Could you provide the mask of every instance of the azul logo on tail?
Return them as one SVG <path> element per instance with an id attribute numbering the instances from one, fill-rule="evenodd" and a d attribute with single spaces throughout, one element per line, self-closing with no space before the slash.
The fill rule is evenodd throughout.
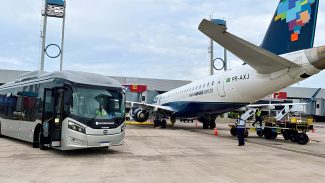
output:
<path id="1" fill-rule="evenodd" d="M 285 20 L 289 27 L 289 31 L 292 32 L 291 35 L 291 42 L 298 41 L 300 32 L 303 26 L 304 26 L 310 22 L 312 10 L 311 9 L 314 4 L 315 4 L 315 0 L 282 0 L 279 5 L 277 11 L 277 16 L 275 17 L 275 21 L 277 21 L 281 20 L 281 21 Z"/>
<path id="2" fill-rule="evenodd" d="M 314 43 L 314 37 L 316 26 L 317 17 L 319 0 L 280 0 L 278 7 L 272 20 L 268 30 L 262 43 L 261 47 L 275 54 L 279 55 L 300 50 L 312 48 Z"/>

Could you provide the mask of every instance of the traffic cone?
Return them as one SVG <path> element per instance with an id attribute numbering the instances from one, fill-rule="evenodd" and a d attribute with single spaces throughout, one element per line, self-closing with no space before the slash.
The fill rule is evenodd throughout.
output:
<path id="1" fill-rule="evenodd" d="M 214 128 L 214 135 L 217 136 L 218 136 L 218 129 L 216 128 Z"/>

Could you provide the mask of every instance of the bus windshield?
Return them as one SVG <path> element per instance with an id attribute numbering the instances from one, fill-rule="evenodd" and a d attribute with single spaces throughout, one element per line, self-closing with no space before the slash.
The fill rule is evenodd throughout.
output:
<path id="1" fill-rule="evenodd" d="M 111 120 L 119 118 L 124 118 L 125 114 L 124 98 L 122 92 L 123 91 L 103 89 L 92 88 L 80 87 L 75 87 L 72 95 L 73 97 L 73 104 L 70 109 L 71 114 L 80 117 L 78 118 L 83 118 L 95 120 Z"/>

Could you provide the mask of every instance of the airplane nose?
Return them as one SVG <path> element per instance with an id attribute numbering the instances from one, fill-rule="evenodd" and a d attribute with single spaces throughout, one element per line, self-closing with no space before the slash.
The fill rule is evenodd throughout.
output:
<path id="1" fill-rule="evenodd" d="M 321 46 L 321 47 L 316 48 L 312 51 L 308 53 L 310 54 L 306 54 L 308 59 L 309 59 L 309 62 L 318 69 L 322 70 L 325 69 L 325 46 Z"/>

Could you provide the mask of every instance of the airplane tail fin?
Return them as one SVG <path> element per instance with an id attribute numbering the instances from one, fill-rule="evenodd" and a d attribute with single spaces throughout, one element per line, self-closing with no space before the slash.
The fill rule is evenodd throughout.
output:
<path id="1" fill-rule="evenodd" d="M 268 29 L 268 30 L 260 47 L 271 52 L 278 55 L 305 49 L 312 48 L 314 43 L 314 38 L 316 26 L 317 16 L 318 10 L 319 0 L 280 0 L 278 7 Z"/>

